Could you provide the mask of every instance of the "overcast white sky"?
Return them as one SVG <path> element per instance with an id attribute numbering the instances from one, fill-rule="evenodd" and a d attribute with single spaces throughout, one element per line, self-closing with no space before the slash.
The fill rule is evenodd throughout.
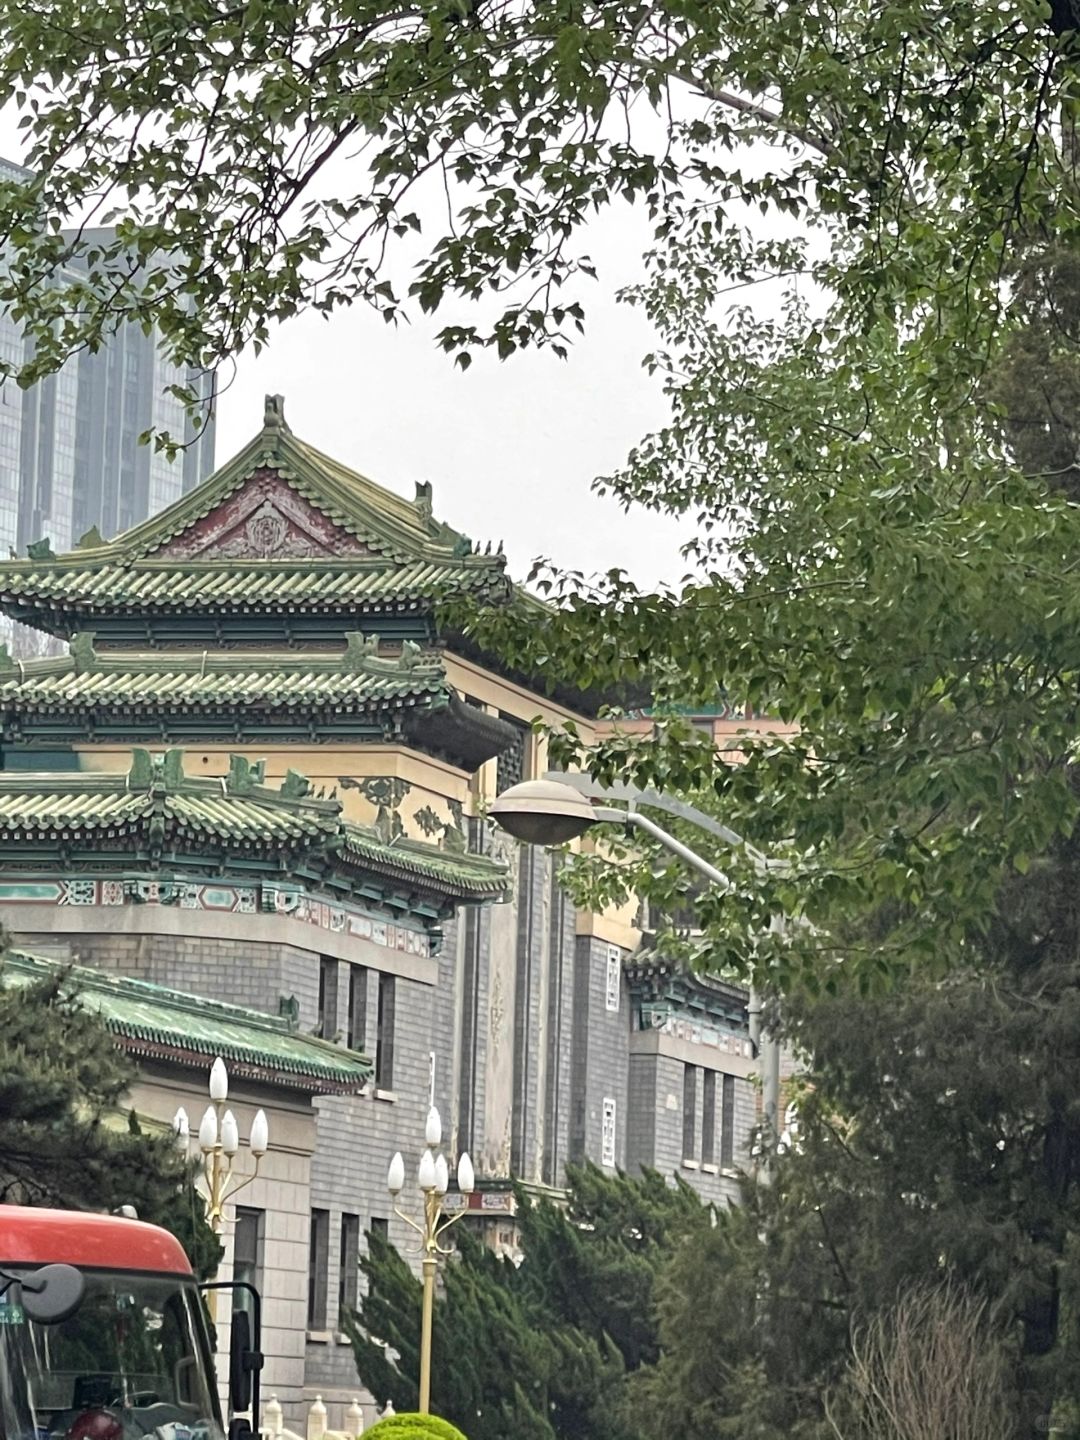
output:
<path id="1" fill-rule="evenodd" d="M 640 362 L 656 341 L 640 313 L 615 301 L 616 290 L 640 277 L 650 234 L 643 215 L 623 205 L 596 220 L 578 244 L 597 264 L 599 280 L 580 282 L 587 309 L 587 331 L 564 362 L 547 353 L 524 353 L 503 363 L 483 354 L 463 373 L 433 342 L 447 316 L 422 317 L 395 329 L 366 309 L 343 310 L 329 320 L 303 315 L 280 329 L 260 356 L 241 355 L 232 374 L 223 371 L 216 446 L 219 465 L 241 448 L 261 425 L 264 394 L 283 394 L 288 422 L 296 434 L 371 478 L 410 497 L 420 479 L 433 483 L 436 516 L 481 543 L 503 541 L 514 578 L 524 578 L 534 557 L 544 556 L 562 567 L 592 573 L 620 565 L 642 587 L 679 580 L 685 568 L 678 552 L 691 527 L 641 511 L 627 514 L 615 503 L 590 493 L 592 479 L 620 467 L 632 445 L 668 417 L 658 382 L 645 375 Z M 0 111 L 0 155 L 18 161 L 25 154 L 16 110 Z"/>
<path id="2" fill-rule="evenodd" d="M 366 309 L 339 312 L 332 320 L 304 316 L 283 326 L 260 357 L 242 356 L 219 405 L 217 456 L 221 463 L 248 441 L 261 423 L 264 394 L 283 394 L 287 420 L 295 433 L 378 482 L 411 497 L 416 480 L 432 481 L 436 515 L 475 540 L 504 541 L 513 575 L 523 578 L 534 556 L 548 556 L 564 567 L 592 572 L 620 565 L 641 585 L 678 580 L 685 570 L 677 550 L 689 527 L 642 512 L 624 513 L 615 502 L 590 494 L 591 479 L 619 467 L 631 446 L 668 415 L 658 384 L 643 372 L 640 361 L 656 342 L 641 314 L 614 301 L 616 289 L 638 277 L 648 230 L 623 208 L 595 225 L 586 246 L 600 268 L 599 282 L 582 281 L 588 306 L 588 328 L 566 362 L 547 354 L 522 353 L 503 363 L 483 354 L 463 373 L 433 344 L 440 317 L 420 317 L 411 326 L 391 327 Z"/>

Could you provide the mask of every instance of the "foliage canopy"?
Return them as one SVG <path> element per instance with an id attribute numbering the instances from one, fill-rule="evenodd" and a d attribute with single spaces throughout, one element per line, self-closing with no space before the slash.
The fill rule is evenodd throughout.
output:
<path id="1" fill-rule="evenodd" d="M 723 220 L 750 205 L 825 227 L 837 246 L 818 274 L 867 324 L 927 301 L 961 307 L 976 336 L 1015 232 L 1034 223 L 1070 235 L 1076 207 L 1059 203 L 1052 118 L 1071 77 L 1068 6 L 948 4 L 799 3 L 763 7 L 752 0 L 588 0 L 413 0 L 391 8 L 365 0 L 236 5 L 230 0 L 103 0 L 88 8 L 71 0 L 11 8 L 0 47 L 0 99 L 17 104 L 37 180 L 0 187 L 0 237 L 19 257 L 0 295 L 21 305 L 40 342 L 35 374 L 73 345 L 93 343 L 121 316 L 159 321 L 179 356 L 203 364 L 267 336 L 270 324 L 311 306 L 324 311 L 360 300 L 392 319 L 410 307 L 492 298 L 488 319 L 450 319 L 440 338 L 463 362 L 475 344 L 492 344 L 502 356 L 533 342 L 563 343 L 582 317 L 582 278 L 591 272 L 579 235 L 590 215 L 620 199 L 645 201 L 662 235 L 691 210 Z M 87 273 L 66 297 L 42 282 L 68 261 Z M 396 246 L 413 273 L 403 285 L 385 259 Z M 85 227 L 74 239 L 59 228 L 79 221 Z M 116 243 L 95 227 L 116 221 Z"/>
<path id="2" fill-rule="evenodd" d="M 416 1412 L 395 1415 L 384 1418 L 363 1433 L 373 1436 L 373 1440 L 465 1440 L 462 1432 L 448 1422 L 434 1415 L 427 1415 Z"/>

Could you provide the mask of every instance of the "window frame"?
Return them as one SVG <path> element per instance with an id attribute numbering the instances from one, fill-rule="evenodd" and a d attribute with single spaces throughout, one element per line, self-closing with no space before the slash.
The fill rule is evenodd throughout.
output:
<path id="1" fill-rule="evenodd" d="M 307 1328 L 313 1332 L 326 1332 L 328 1317 L 329 1222 L 330 1210 L 313 1206 L 310 1215 L 308 1270 Z"/>

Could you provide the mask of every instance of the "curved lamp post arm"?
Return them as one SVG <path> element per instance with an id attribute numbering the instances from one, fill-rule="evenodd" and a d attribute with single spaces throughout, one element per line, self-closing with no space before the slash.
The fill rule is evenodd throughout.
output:
<path id="1" fill-rule="evenodd" d="M 774 1137 L 779 1133 L 779 1045 L 775 1039 L 762 1036 L 762 1000 L 757 986 L 750 986 L 747 1008 L 749 1037 L 755 1058 L 760 1058 L 764 1124 L 767 1154 L 771 1152 Z M 596 821 L 602 823 L 618 823 L 641 830 L 724 893 L 732 888 L 731 880 L 716 867 L 636 808 L 640 797 L 631 795 L 626 810 L 608 806 L 594 806 Z M 782 862 L 771 862 L 755 850 L 750 856 L 759 871 L 778 868 Z M 709 818 L 687 806 L 679 806 L 682 817 L 696 824 Z M 773 919 L 771 929 L 780 930 L 784 921 L 778 916 Z M 741 838 L 731 831 L 725 831 L 734 843 L 742 844 Z M 706 828 L 724 830 L 714 824 Z"/>

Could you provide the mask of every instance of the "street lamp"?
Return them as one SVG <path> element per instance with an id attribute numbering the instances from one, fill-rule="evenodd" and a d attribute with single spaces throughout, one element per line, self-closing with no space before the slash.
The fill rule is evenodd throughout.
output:
<path id="1" fill-rule="evenodd" d="M 252 1122 L 248 1145 L 253 1161 L 251 1173 L 242 1178 L 235 1172 L 234 1165 L 241 1146 L 237 1122 L 233 1112 L 225 1107 L 228 1096 L 228 1073 L 222 1057 L 216 1057 L 209 1076 L 210 1104 L 204 1113 L 197 1132 L 198 1144 L 202 1159 L 203 1196 L 208 1223 L 216 1235 L 222 1230 L 225 1206 L 236 1194 L 254 1181 L 258 1174 L 260 1163 L 268 1148 L 269 1138 L 267 1117 L 262 1109 L 258 1110 Z M 190 1143 L 190 1123 L 186 1112 L 182 1106 L 173 1117 L 172 1127 L 180 1150 L 187 1155 Z"/>
<path id="2" fill-rule="evenodd" d="M 423 1202 L 423 1221 L 418 1222 L 399 1208 L 397 1201 L 405 1185 L 405 1166 L 401 1152 L 395 1153 L 389 1166 L 386 1186 L 392 1198 L 395 1214 L 419 1235 L 423 1287 L 419 1390 L 419 1413 L 429 1414 L 432 1328 L 435 1281 L 439 1257 L 453 1252 L 440 1243 L 441 1237 L 465 1212 L 464 1206 L 455 1214 L 444 1216 L 444 1199 L 449 1186 L 449 1169 L 445 1156 L 438 1150 L 442 1136 L 441 1120 L 437 1108 L 431 1104 L 425 1126 L 425 1148 L 418 1166 L 417 1183 Z M 467 1153 L 461 1153 L 457 1165 L 457 1188 L 464 1197 L 470 1194 L 475 1186 L 473 1166 Z"/>
<path id="3" fill-rule="evenodd" d="M 778 865 L 747 845 L 740 835 L 691 806 L 650 791 L 640 791 L 628 786 L 602 786 L 589 777 L 550 773 L 544 779 L 522 782 L 503 791 L 488 807 L 489 816 L 512 837 L 524 843 L 545 846 L 561 844 L 579 837 L 597 823 L 616 823 L 642 830 L 725 893 L 732 883 L 720 870 L 636 808 L 642 802 L 664 810 L 713 834 L 729 845 L 742 846 L 759 872 L 774 869 Z M 748 1009 L 751 1041 L 759 1053 L 762 1075 L 762 1093 L 767 1152 L 772 1149 L 779 1133 L 779 1044 L 760 1028 L 760 998 L 755 988 L 751 988 Z M 626 809 L 595 803 L 590 796 L 597 794 L 626 801 Z"/>

